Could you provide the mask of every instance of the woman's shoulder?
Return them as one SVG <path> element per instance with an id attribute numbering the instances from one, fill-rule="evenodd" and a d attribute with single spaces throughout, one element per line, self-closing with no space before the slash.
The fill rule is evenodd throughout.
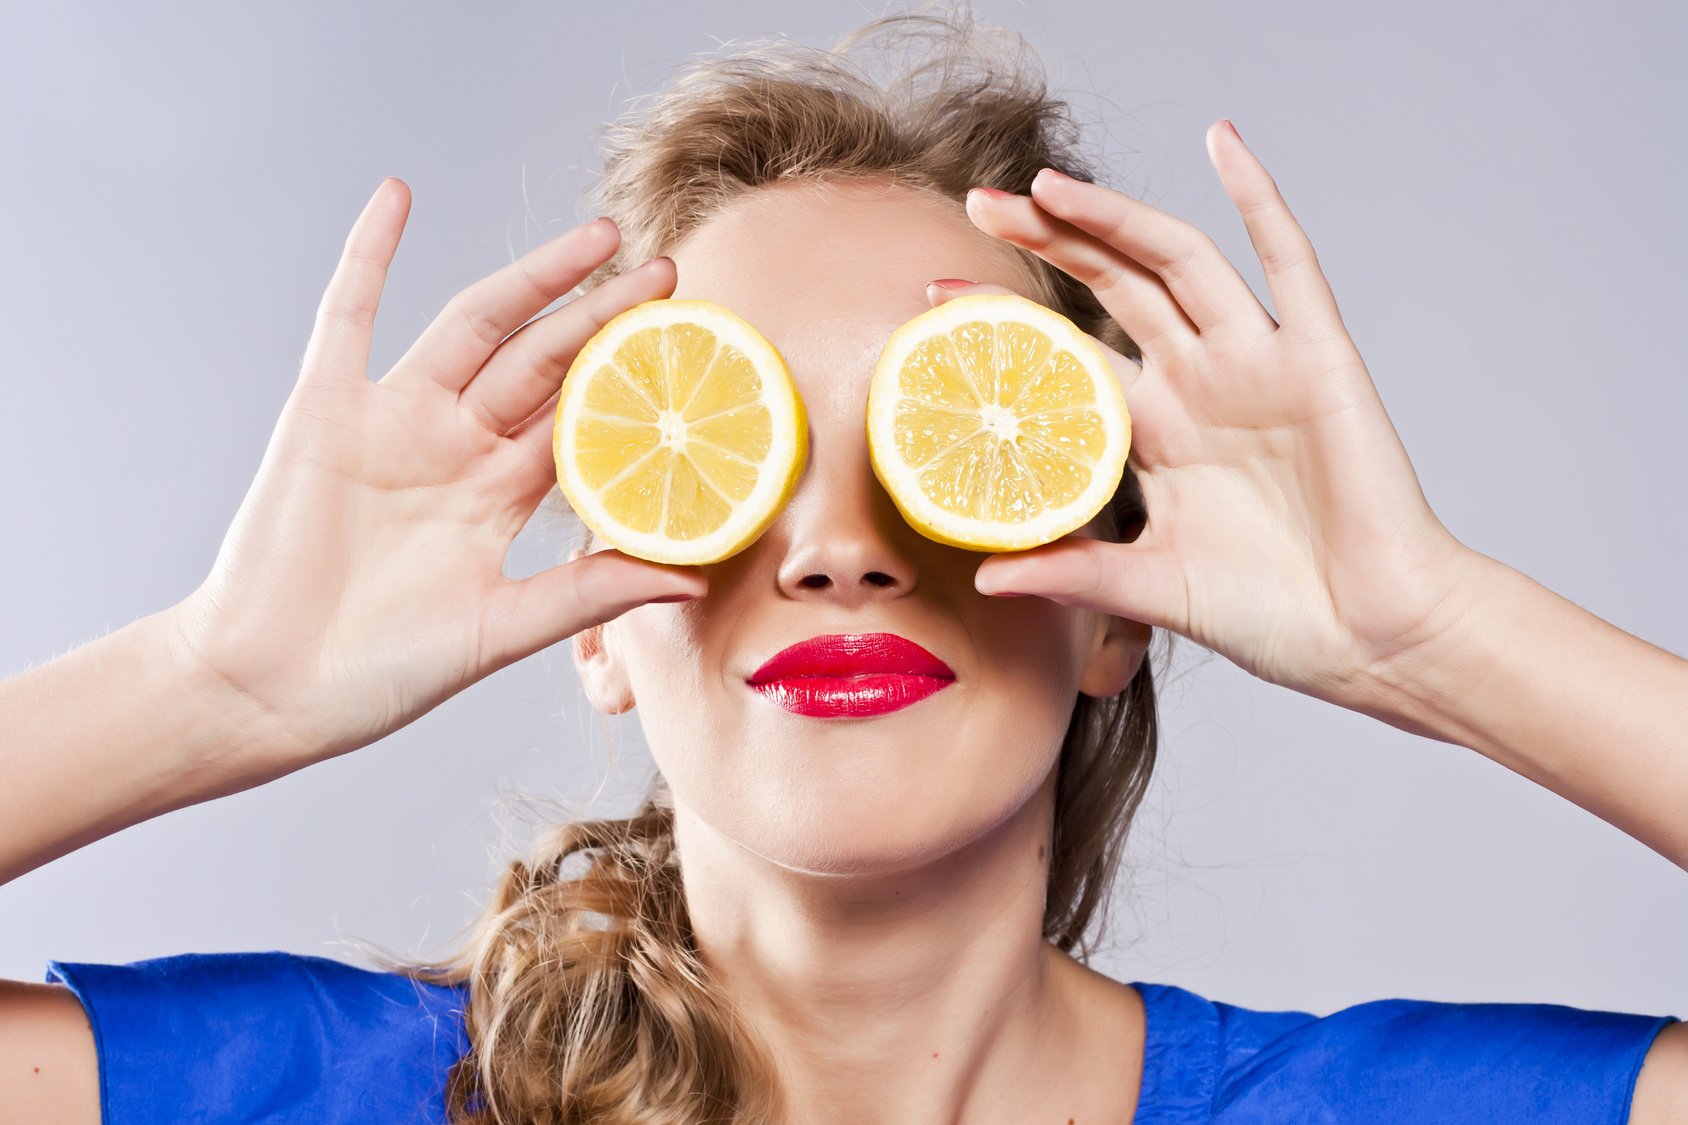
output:
<path id="1" fill-rule="evenodd" d="M 431 984 L 400 973 L 365 969 L 329 958 L 271 951 L 175 955 L 117 965 L 50 961 L 46 979 L 69 986 L 89 1015 L 99 1059 L 103 1120 L 110 1122 L 281 1119 L 322 1121 L 423 1122 L 443 1120 L 443 1091 L 447 1069 L 467 1050 L 461 988 Z"/>
<path id="2" fill-rule="evenodd" d="M 1136 1122 L 1309 1120 L 1378 1122 L 1482 1121 L 1587 1122 L 1624 1120 L 1642 1061 L 1657 1032 L 1677 1017 L 1605 1011 L 1542 1003 L 1456 1002 L 1398 998 L 1362 1002 L 1321 1016 L 1307 1011 L 1254 1009 L 1209 999 L 1176 985 L 1132 982 L 1143 998 L 1147 1023 L 1143 1085 Z"/>

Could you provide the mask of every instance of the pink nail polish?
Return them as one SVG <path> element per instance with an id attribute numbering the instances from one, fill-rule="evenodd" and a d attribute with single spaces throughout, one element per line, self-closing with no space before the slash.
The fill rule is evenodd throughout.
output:
<path id="1" fill-rule="evenodd" d="M 992 187 L 985 187 L 984 186 L 971 188 L 969 193 L 978 192 L 988 198 L 995 199 L 1005 199 L 1014 197 L 1014 193 Z"/>
<path id="2" fill-rule="evenodd" d="M 965 279 L 946 278 L 944 279 L 937 279 L 929 283 L 929 284 L 938 286 L 946 290 L 952 290 L 973 284 L 973 282 Z"/>

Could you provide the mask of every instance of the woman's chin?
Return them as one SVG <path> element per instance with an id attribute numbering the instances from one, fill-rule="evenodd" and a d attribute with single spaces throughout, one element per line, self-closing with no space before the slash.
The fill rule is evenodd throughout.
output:
<path id="1" fill-rule="evenodd" d="M 962 738 L 933 739 L 912 749 L 907 740 L 859 731 L 845 753 L 826 753 L 812 743 L 801 759 L 784 752 L 759 754 L 757 742 L 743 743 L 739 760 L 704 771 L 685 761 L 666 763 L 675 798 L 708 827 L 708 833 L 771 864 L 795 873 L 832 877 L 888 876 L 942 863 L 979 842 L 999 837 L 1052 781 L 1059 750 L 1040 756 L 1021 753 L 984 755 Z"/>
<path id="2" fill-rule="evenodd" d="M 1017 801 L 994 805 L 947 803 L 928 795 L 904 792 L 869 805 L 851 800 L 808 802 L 800 815 L 781 815 L 738 827 L 734 835 L 744 846 L 767 861 L 792 872 L 820 877 L 870 877 L 898 875 L 941 864 L 997 829 L 1017 811 Z"/>

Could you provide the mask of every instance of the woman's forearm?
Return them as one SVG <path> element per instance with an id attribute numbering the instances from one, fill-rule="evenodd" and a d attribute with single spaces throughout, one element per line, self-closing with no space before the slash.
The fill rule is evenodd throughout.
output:
<path id="1" fill-rule="evenodd" d="M 1549 788 L 1688 870 L 1688 662 L 1608 623 L 1497 560 L 1472 552 L 1468 597 L 1434 639 L 1369 677 L 1359 709 L 1414 733 L 1466 746 Z"/>
<path id="2" fill-rule="evenodd" d="M 198 664 L 174 627 L 173 609 L 150 615 L 0 684 L 0 882 L 4 882 L 104 836 L 167 811 L 244 789 L 280 775 L 309 759 L 286 754 L 282 730 L 263 709 Z"/>

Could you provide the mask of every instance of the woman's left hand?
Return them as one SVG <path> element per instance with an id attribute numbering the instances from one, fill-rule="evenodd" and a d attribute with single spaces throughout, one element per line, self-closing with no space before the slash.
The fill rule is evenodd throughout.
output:
<path id="1" fill-rule="evenodd" d="M 1142 487 L 1149 522 L 1136 541 L 1124 544 L 1071 536 L 1037 548 L 988 558 L 976 572 L 980 592 L 1031 594 L 1170 629 L 1216 651 L 1259 678 L 1341 704 L 1354 706 L 1360 681 L 1453 626 L 1474 591 L 1481 556 L 1460 544 L 1432 513 L 1308 241 L 1268 173 L 1225 121 L 1207 132 L 1207 152 L 1248 230 L 1281 321 L 1274 319 L 1210 238 L 1195 227 L 1116 191 L 1044 170 L 1032 183 L 1030 198 L 975 189 L 968 199 L 968 216 L 984 232 L 1023 247 L 1086 284 L 1143 351 L 1142 365 L 1112 351 L 1134 422 L 1130 463 Z"/>

